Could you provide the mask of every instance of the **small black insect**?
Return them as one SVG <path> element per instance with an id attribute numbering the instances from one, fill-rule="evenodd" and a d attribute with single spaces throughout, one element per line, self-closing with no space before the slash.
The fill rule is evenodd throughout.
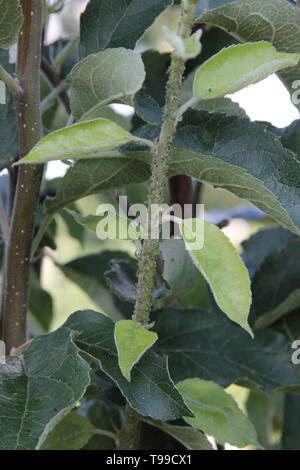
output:
<path id="1" fill-rule="evenodd" d="M 110 351 L 106 350 L 104 350 L 104 353 L 107 358 L 111 359 L 113 356 L 113 355 Z"/>

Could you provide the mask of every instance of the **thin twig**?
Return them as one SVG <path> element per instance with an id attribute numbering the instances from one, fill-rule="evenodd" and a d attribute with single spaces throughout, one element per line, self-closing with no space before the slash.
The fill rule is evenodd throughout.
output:
<path id="1" fill-rule="evenodd" d="M 1 64 L 0 67 L 0 79 L 5 82 L 10 89 L 13 94 L 22 94 L 23 91 L 17 80 L 12 77 L 4 68 Z"/>

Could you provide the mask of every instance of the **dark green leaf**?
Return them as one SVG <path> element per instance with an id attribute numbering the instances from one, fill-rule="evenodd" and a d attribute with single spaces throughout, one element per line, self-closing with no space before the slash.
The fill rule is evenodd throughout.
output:
<path id="1" fill-rule="evenodd" d="M 132 312 L 132 306 L 126 302 L 125 303 L 108 290 L 105 274 L 109 267 L 110 261 L 114 259 L 130 261 L 130 263 L 135 262 L 127 253 L 119 251 L 105 251 L 101 253 L 89 255 L 76 259 L 64 265 L 57 265 L 67 277 L 76 284 L 105 312 L 112 318 L 118 320 L 124 317 L 130 317 Z"/>
<path id="2" fill-rule="evenodd" d="M 273 252 L 277 253 L 285 249 L 290 241 L 297 238 L 296 236 L 289 231 L 281 227 L 271 227 L 273 228 L 264 229 L 259 231 L 243 243 L 243 258 L 245 263 L 251 274 L 254 274 L 259 268 L 266 258 Z"/>
<path id="3" fill-rule="evenodd" d="M 31 316 L 30 315 L 31 325 L 32 329 L 41 333 L 48 332 L 50 327 L 53 316 L 53 304 L 52 299 L 49 293 L 44 290 L 41 286 L 37 275 L 32 268 L 31 272 L 30 291 L 29 308 Z"/>
<path id="4" fill-rule="evenodd" d="M 155 18 L 174 2 L 171 0 L 147 0 L 147 2 L 140 2 L 140 0 L 91 0 L 81 17 L 81 23 L 80 28 L 81 32 L 80 43 L 80 56 L 84 57 L 88 55 L 108 48 L 125 47 L 132 50 L 138 40 L 151 25 L 155 20 Z"/>
<path id="5" fill-rule="evenodd" d="M 150 124 L 160 124 L 162 120 L 163 114 L 161 109 L 156 101 L 149 95 L 143 94 L 137 94 L 135 98 L 135 110 L 138 116 L 146 122 Z"/>
<path id="6" fill-rule="evenodd" d="M 150 166 L 142 162 L 138 162 L 128 158 L 119 158 L 115 157 L 114 159 L 108 158 L 109 159 L 79 161 L 72 167 L 68 171 L 57 187 L 57 193 L 55 199 L 49 199 L 46 203 L 48 212 L 56 211 L 68 203 L 91 194 L 96 194 L 102 191 L 125 187 L 132 183 L 137 183 L 146 181 L 150 176 Z"/>
<path id="7" fill-rule="evenodd" d="M 253 299 L 252 309 L 250 318 L 256 328 L 266 327 L 273 323 L 286 314 L 300 307 L 300 267 L 298 262 L 300 255 L 300 240 L 297 236 L 296 240 L 291 240 L 287 245 L 280 253 L 274 252 L 267 257 L 254 276 L 252 285 Z"/>
<path id="8" fill-rule="evenodd" d="M 169 375 L 167 363 L 167 359 L 156 355 L 155 353 L 148 351 L 133 368 L 131 372 L 131 382 L 128 382 L 123 376 L 119 368 L 118 363 L 117 352 L 114 340 L 114 323 L 108 318 L 96 312 L 90 311 L 76 312 L 66 322 L 65 326 L 78 333 L 76 340 L 77 346 L 94 360 L 98 362 L 101 368 L 110 378 L 116 382 L 122 393 L 127 399 L 131 406 L 144 416 L 148 416 L 154 419 L 158 419 L 163 421 L 176 419 L 184 415 L 193 416 L 185 404 L 180 394 L 174 385 Z"/>
<path id="9" fill-rule="evenodd" d="M 154 349 L 158 352 L 168 355 L 171 376 L 176 383 L 181 380 L 198 377 L 205 380 L 211 380 L 225 387 L 230 384 L 238 382 L 251 387 L 256 387 L 267 393 L 279 389 L 287 389 L 291 388 L 300 392 L 300 372 L 299 367 L 292 364 L 291 359 L 292 352 L 290 340 L 279 334 L 267 329 L 255 333 L 254 341 L 240 328 L 218 314 L 201 310 L 183 310 L 169 309 L 159 313 L 155 329 L 160 339 Z"/>
<path id="10" fill-rule="evenodd" d="M 109 269 L 104 274 L 107 281 L 108 285 L 113 292 L 118 295 L 121 299 L 128 300 L 135 302 L 135 294 L 137 278 L 136 273 L 137 268 L 137 264 L 135 260 L 130 261 L 124 260 L 115 260 L 111 259 Z"/>
<path id="11" fill-rule="evenodd" d="M 6 365 L 0 365 L 0 450 L 22 450 L 39 448 L 49 432 L 76 403 L 80 399 L 89 383 L 89 368 L 86 362 L 79 356 L 78 351 L 72 340 L 69 329 L 62 328 L 53 333 L 37 337 L 25 353 L 24 360 L 15 358 L 9 359 Z"/>

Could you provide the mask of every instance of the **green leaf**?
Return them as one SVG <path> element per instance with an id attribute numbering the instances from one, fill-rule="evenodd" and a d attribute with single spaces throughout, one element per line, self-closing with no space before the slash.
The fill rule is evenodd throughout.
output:
<path id="1" fill-rule="evenodd" d="M 265 450 L 280 450 L 278 443 L 274 443 L 274 435 L 278 430 L 278 423 L 281 423 L 282 419 L 282 411 L 284 394 L 279 392 L 274 393 L 268 396 L 268 395 L 263 394 L 252 391 L 250 391 L 246 404 L 247 414 L 250 420 L 253 424 L 256 430 L 259 443 L 262 445 Z"/>
<path id="2" fill-rule="evenodd" d="M 42 333 L 48 332 L 52 321 L 53 315 L 53 303 L 50 294 L 41 287 L 40 279 L 38 277 L 34 269 L 31 269 L 30 278 L 30 292 L 29 307 L 31 324 L 31 328 L 33 327 L 35 332 Z"/>
<path id="3" fill-rule="evenodd" d="M 109 269 L 104 273 L 107 283 L 111 290 L 122 299 L 130 301 L 134 303 L 136 298 L 135 295 L 137 279 L 136 270 L 137 272 L 137 264 L 135 260 L 131 260 L 130 262 L 126 260 L 117 260 L 111 259 Z"/>
<path id="4" fill-rule="evenodd" d="M 158 421 L 147 419 L 143 419 L 143 423 L 144 422 L 162 431 L 171 436 L 177 440 L 189 450 L 213 450 L 212 446 L 203 433 L 191 427 L 187 426 L 182 426 L 172 425 Z"/>
<path id="5" fill-rule="evenodd" d="M 132 369 L 130 383 L 125 379 L 118 365 L 117 352 L 114 339 L 114 323 L 108 318 L 99 313 L 91 311 L 75 312 L 64 325 L 73 331 L 77 331 L 76 344 L 82 351 L 99 364 L 101 368 L 117 385 L 132 407 L 144 416 L 148 416 L 154 419 L 165 421 L 176 419 L 184 415 L 193 416 L 185 404 L 180 394 L 170 378 L 166 358 L 160 357 L 152 351 L 146 352 L 137 364 Z"/>
<path id="6" fill-rule="evenodd" d="M 131 320 L 121 320 L 115 324 L 115 341 L 118 353 L 118 363 L 123 376 L 130 382 L 130 374 L 134 365 L 138 363 L 143 354 L 157 341 L 157 334 L 146 329 Z"/>
<path id="7" fill-rule="evenodd" d="M 249 276 L 246 268 L 227 236 L 216 226 L 204 220 L 204 230 L 203 247 L 197 248 L 195 241 L 195 232 L 201 232 L 203 222 L 199 219 L 183 219 L 181 230 L 188 252 L 196 266 L 205 278 L 210 286 L 215 299 L 221 310 L 232 320 L 240 325 L 251 335 L 252 333 L 247 320 L 251 303 L 251 293 Z"/>
<path id="8" fill-rule="evenodd" d="M 280 253 L 274 251 L 267 257 L 254 276 L 252 285 L 253 299 L 253 305 L 251 319 L 254 323 L 254 328 L 261 328 L 269 326 L 286 314 L 300 307 L 300 286 L 299 282 L 300 274 L 300 269 L 298 261 L 300 254 L 300 239 L 295 236 Z"/>
<path id="9" fill-rule="evenodd" d="M 120 157 L 80 161 L 76 162 L 74 166 L 69 169 L 58 185 L 55 199 L 50 199 L 46 202 L 47 212 L 54 212 L 71 202 L 91 194 L 96 194 L 108 190 L 120 188 L 133 183 L 139 183 L 147 181 L 151 174 L 149 165 L 129 158 Z"/>
<path id="10" fill-rule="evenodd" d="M 78 223 L 89 229 L 97 234 L 98 238 L 103 239 L 110 239 L 117 240 L 115 239 L 130 240 L 137 240 L 141 239 L 141 235 L 137 225 L 131 220 L 124 216 L 117 215 L 116 210 L 114 213 L 107 211 L 107 215 L 83 216 L 74 211 L 68 210 L 69 214 L 71 214 Z"/>
<path id="11" fill-rule="evenodd" d="M 243 108 L 240 107 L 239 104 L 233 101 L 227 97 L 221 97 L 208 100 L 202 100 L 196 103 L 192 107 L 192 109 L 196 109 L 200 111 L 214 112 L 219 113 L 223 113 L 228 115 L 232 115 L 244 118 L 247 118 L 247 115 Z M 195 74 L 193 71 L 183 83 L 181 94 L 181 102 L 182 104 L 191 99 L 193 95 L 193 83 Z"/>
<path id="12" fill-rule="evenodd" d="M 19 32 L 22 26 L 24 19 L 21 4 L 20 6 L 19 0 L 0 0 L 0 9 L 1 13 L 0 22 L 0 47 L 7 49 L 17 41 Z"/>
<path id="13" fill-rule="evenodd" d="M 93 254 L 81 257 L 63 265 L 57 263 L 57 267 L 62 270 L 63 274 L 85 292 L 95 304 L 99 306 L 102 310 L 115 320 L 132 316 L 132 305 L 127 302 L 122 301 L 107 288 L 106 273 L 110 266 L 110 261 L 113 259 L 129 261 L 131 263 L 135 262 L 127 253 L 119 251 L 104 251 L 99 254 Z"/>
<path id="14" fill-rule="evenodd" d="M 239 197 L 247 199 L 280 223 L 296 233 L 300 234 L 300 162 L 295 158 L 294 154 L 283 147 L 279 139 L 274 133 L 270 132 L 265 124 L 255 123 L 233 116 L 227 116 L 196 111 L 187 112 L 179 126 L 174 142 L 169 159 L 169 176 L 186 174 L 206 183 L 229 190 Z M 56 198 L 48 202 L 48 210 L 56 210 L 64 205 L 81 197 L 108 189 L 113 189 L 149 180 L 151 157 L 150 152 L 135 151 L 127 153 L 123 160 L 116 157 L 101 159 L 100 163 L 96 161 L 79 162 L 68 171 L 58 187 Z M 156 137 L 158 129 L 151 126 L 150 132 Z M 145 133 L 142 137 L 150 137 Z"/>
<path id="15" fill-rule="evenodd" d="M 18 130 L 15 109 L 13 97 L 9 90 L 8 85 L 5 88 L 5 104 L 0 103 L 0 137 L 1 141 L 0 152 L 0 171 L 10 166 L 18 152 Z M 15 69 L 14 65 L 9 64 L 9 58 L 8 51 L 0 50 L 0 63 L 9 73 L 13 73 Z M 1 87 L 4 86 L 4 83 L 0 83 Z"/>
<path id="16" fill-rule="evenodd" d="M 170 374 L 175 383 L 190 378 L 198 378 L 215 382 L 224 387 L 236 383 L 267 393 L 277 390 L 289 390 L 300 393 L 300 369 L 291 362 L 291 340 L 280 334 L 268 329 L 255 332 L 255 336 L 252 340 L 247 333 L 224 317 L 218 312 L 210 312 L 200 309 L 187 310 L 167 309 L 160 312 L 156 320 L 155 330 L 160 338 L 153 349 L 159 353 L 168 355 L 169 359 Z"/>
<path id="17" fill-rule="evenodd" d="M 105 119 L 100 118 L 94 120 L 75 124 L 69 127 L 64 128 L 49 134 L 38 142 L 25 157 L 20 160 L 20 164 L 29 164 L 44 163 L 53 160 L 71 159 L 76 160 L 87 159 L 101 157 L 105 151 L 111 150 L 128 142 L 133 138 L 129 133 L 113 122 Z"/>
<path id="18" fill-rule="evenodd" d="M 95 429 L 89 420 L 81 416 L 75 412 L 71 412 L 61 420 L 48 435 L 41 448 L 41 450 L 79 450 L 87 443 L 94 433 Z"/>
<path id="19" fill-rule="evenodd" d="M 218 8 L 205 12 L 199 17 L 199 21 L 217 26 L 232 34 L 236 38 L 243 42 L 264 40 L 270 42 L 280 51 L 286 53 L 299 53 L 300 47 L 300 32 L 298 26 L 300 22 L 300 10 L 287 1 L 279 0 L 237 0 Z M 296 91 L 292 86 L 294 82 L 299 79 L 300 63 L 298 66 L 285 71 L 280 72 L 279 76 L 292 94 Z"/>
<path id="20" fill-rule="evenodd" d="M 193 289 L 198 274 L 197 269 L 193 263 L 185 247 L 183 240 L 169 239 L 171 240 L 162 240 L 160 243 L 160 248 L 164 264 L 163 269 L 163 278 L 165 279 L 172 289 L 172 296 L 181 297 Z"/>
<path id="21" fill-rule="evenodd" d="M 225 390 L 215 383 L 195 378 L 180 382 L 177 386 L 184 397 L 189 406 L 193 411 L 196 417 L 194 418 L 185 418 L 185 421 L 192 426 L 205 432 L 206 434 L 214 436 L 219 444 L 223 445 L 227 442 L 238 447 L 243 447 L 250 444 L 259 447 L 255 430 L 251 423 L 237 405 L 232 396 L 224 391 Z"/>
<path id="22" fill-rule="evenodd" d="M 135 110 L 138 116 L 145 121 L 151 124 L 160 124 L 162 121 L 163 113 L 157 102 L 149 95 L 141 94 L 137 94 L 135 98 Z"/>
<path id="23" fill-rule="evenodd" d="M 279 53 L 269 42 L 262 42 L 234 45 L 224 49 L 204 63 L 196 72 L 193 87 L 193 96 L 199 100 L 205 100 L 220 97 L 237 92 L 251 84 L 259 82 L 275 72 L 289 67 L 296 66 L 300 57 L 298 54 Z"/>
<path id="24" fill-rule="evenodd" d="M 90 55 L 76 65 L 68 76 L 67 81 L 72 87 L 70 102 L 72 112 L 75 118 L 79 118 L 86 119 L 86 115 L 91 116 L 100 108 L 112 102 L 117 101 L 133 96 L 141 88 L 145 78 L 145 72 L 143 62 L 140 54 L 123 48 L 118 48 L 114 49 L 110 49 Z"/>
<path id="25" fill-rule="evenodd" d="M 36 337 L 24 355 L 24 359 L 10 358 L 6 365 L 0 365 L 0 450 L 22 450 L 39 448 L 50 431 L 75 405 L 83 394 L 89 382 L 89 365 L 78 355 L 78 350 L 74 344 L 68 329 L 62 328 L 53 333 Z"/>
<path id="26" fill-rule="evenodd" d="M 287 394 L 285 398 L 284 416 L 284 420 L 282 434 L 282 442 L 283 450 L 300 450 L 299 430 L 300 408 L 300 398 L 299 396 Z"/>
<path id="27" fill-rule="evenodd" d="M 80 53 L 81 57 L 103 50 L 110 47 L 115 48 L 122 46 L 130 49 L 134 48 L 136 43 L 155 20 L 157 16 L 172 4 L 174 0 L 148 0 L 144 3 L 139 0 L 90 0 L 89 4 L 84 12 L 81 16 L 80 29 Z"/>
<path id="28" fill-rule="evenodd" d="M 247 199 L 280 223 L 299 235 L 300 223 L 300 162 L 295 158 L 294 154 L 283 147 L 277 136 L 268 130 L 265 124 L 253 122 L 238 117 L 204 113 L 191 110 L 185 115 L 184 119 L 179 125 L 174 144 L 177 147 L 198 152 L 198 156 L 177 151 L 180 156 L 181 164 L 177 156 L 173 156 L 171 172 L 176 170 L 177 174 L 184 173 L 211 184 L 229 190 L 241 198 Z M 217 166 L 220 162 L 230 164 L 231 168 L 223 166 L 222 173 Z M 208 156 L 214 157 L 211 161 L 205 160 Z M 244 148 L 241 154 L 240 148 Z M 175 168 L 176 159 L 178 163 Z M 205 155 L 204 159 L 200 155 Z"/>
<path id="29" fill-rule="evenodd" d="M 243 249 L 243 259 L 247 267 L 253 275 L 257 271 L 265 260 L 271 253 L 276 252 L 276 256 L 280 252 L 286 248 L 290 241 L 297 239 L 295 235 L 286 229 L 279 227 L 273 227 L 261 230 L 260 230 L 248 239 L 242 243 Z"/>

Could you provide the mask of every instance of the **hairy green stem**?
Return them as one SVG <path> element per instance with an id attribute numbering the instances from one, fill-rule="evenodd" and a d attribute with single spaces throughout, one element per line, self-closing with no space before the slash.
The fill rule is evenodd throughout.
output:
<path id="1" fill-rule="evenodd" d="M 176 130 L 176 119 L 178 108 L 183 74 L 185 67 L 185 63 L 182 58 L 173 53 L 170 67 L 168 72 L 169 76 L 166 91 L 166 102 L 163 123 L 161 130 L 160 136 L 152 151 L 153 158 L 152 167 L 152 173 L 148 201 L 148 210 L 149 218 L 148 239 L 144 240 L 143 247 L 139 256 L 138 279 L 133 319 L 142 325 L 147 326 L 149 322 L 149 317 L 152 305 L 152 296 L 154 289 L 154 280 L 156 269 L 157 257 L 159 250 L 159 240 L 150 238 L 151 232 L 151 225 L 159 222 L 152 209 L 156 205 L 160 206 L 163 202 L 163 193 L 166 180 L 168 165 L 168 158 L 172 141 Z M 179 30 L 180 35 L 184 38 L 189 37 L 193 23 L 194 17 L 194 0 L 182 0 L 181 15 L 181 20 Z"/>
<path id="2" fill-rule="evenodd" d="M 26 319 L 28 307 L 30 256 L 41 181 L 43 173 L 43 166 L 39 165 L 18 167 L 18 175 L 8 240 L 6 244 L 4 264 L 4 283 L 2 291 L 1 311 L 2 327 L 2 337 L 6 343 L 8 351 L 26 342 Z M 20 149 L 19 158 L 24 157 L 42 137 L 42 126 L 40 110 L 40 72 L 43 10 L 43 0 L 21 0 L 24 17 L 24 23 L 19 37 L 18 50 L 17 73 L 20 78 L 20 85 L 23 91 L 22 95 L 16 95 L 16 103 L 19 131 Z"/>
<path id="3" fill-rule="evenodd" d="M 151 239 L 151 226 L 157 224 L 159 227 L 159 220 L 157 212 L 151 210 L 156 206 L 157 207 L 163 204 L 163 193 L 166 181 L 168 165 L 168 158 L 173 138 L 176 131 L 176 115 L 178 108 L 183 75 L 185 67 L 185 61 L 173 52 L 171 63 L 168 73 L 169 76 L 166 88 L 166 101 L 163 122 L 160 135 L 158 140 L 154 145 L 152 151 L 152 172 L 148 200 L 148 212 L 149 216 L 148 235 L 148 239 L 144 240 L 142 249 L 139 255 L 138 276 L 138 280 L 136 292 L 136 301 L 133 316 L 133 320 L 147 328 L 149 326 L 150 313 L 152 305 L 152 297 L 154 289 L 154 282 L 157 264 L 157 259 L 159 251 L 159 242 L 156 238 Z M 119 435 L 119 443 L 118 447 L 120 450 L 133 449 L 135 444 L 139 422 L 139 418 L 136 412 L 127 403 L 125 421 Z M 179 29 L 179 33 L 184 39 L 189 37 L 193 23 L 194 17 L 195 0 L 182 0 L 181 5 L 181 16 Z"/>

